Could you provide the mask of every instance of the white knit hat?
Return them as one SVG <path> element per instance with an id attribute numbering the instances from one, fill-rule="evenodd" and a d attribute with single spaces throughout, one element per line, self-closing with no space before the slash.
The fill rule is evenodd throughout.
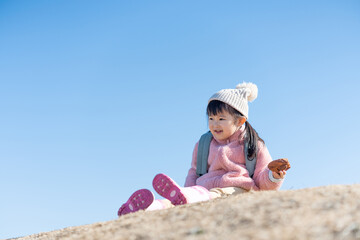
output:
<path id="1" fill-rule="evenodd" d="M 209 100 L 208 103 L 209 103 L 214 100 L 217 100 L 225 103 L 229 105 L 237 110 L 247 118 L 248 118 L 248 102 L 251 102 L 257 98 L 258 93 L 258 89 L 256 85 L 252 83 L 248 83 L 244 82 L 242 83 L 237 85 L 235 89 L 225 89 L 221 90 L 213 95 Z"/>

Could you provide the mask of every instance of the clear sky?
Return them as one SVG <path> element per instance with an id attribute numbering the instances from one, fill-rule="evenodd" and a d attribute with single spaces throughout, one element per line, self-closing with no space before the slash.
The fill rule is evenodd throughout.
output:
<path id="1" fill-rule="evenodd" d="M 116 219 L 118 209 L 137 188 L 151 188 L 152 178 L 159 172 L 166 173 L 182 185 L 189 169 L 194 145 L 207 129 L 205 110 L 208 98 L 220 89 L 231 88 L 244 81 L 256 83 L 259 89 L 259 96 L 250 106 L 249 121 L 265 141 L 273 159 L 287 157 L 292 164 L 282 190 L 305 188 L 333 184 L 347 184 L 360 183 L 358 150 L 360 130 L 359 126 L 360 50 L 360 0 L 261 1 L 122 1 L 56 0 L 50 1 L 0 0 L 0 238 L 16 237 L 73 226 Z"/>

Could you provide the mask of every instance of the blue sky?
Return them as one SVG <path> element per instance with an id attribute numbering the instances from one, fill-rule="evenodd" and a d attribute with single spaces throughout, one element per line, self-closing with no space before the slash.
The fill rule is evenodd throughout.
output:
<path id="1" fill-rule="evenodd" d="M 0 0 L 0 191 L 0 238 L 16 237 L 68 227 L 115 219 L 117 210 L 132 192 L 140 188 L 151 188 L 151 182 L 156 173 L 164 172 L 183 185 L 190 164 L 193 147 L 202 133 L 207 130 L 205 111 L 207 100 L 215 92 L 224 88 L 232 88 L 242 81 L 253 82 L 259 87 L 259 96 L 250 106 L 249 121 L 265 141 L 273 158 L 287 157 L 292 165 L 282 189 L 298 189 L 333 184 L 351 184 L 360 182 L 359 175 L 360 162 L 358 157 L 360 64 L 360 1 L 121 1 L 48 1 Z"/>

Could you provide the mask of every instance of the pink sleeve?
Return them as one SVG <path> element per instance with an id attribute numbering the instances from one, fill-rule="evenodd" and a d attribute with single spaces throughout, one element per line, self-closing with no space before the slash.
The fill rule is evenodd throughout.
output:
<path id="1" fill-rule="evenodd" d="M 255 183 L 259 188 L 259 190 L 278 190 L 281 186 L 283 182 L 283 181 L 276 182 L 276 183 L 270 180 L 269 175 L 270 170 L 269 170 L 267 166 L 272 160 L 272 158 L 267 148 L 264 143 L 259 143 L 259 150 L 257 156 L 257 161 L 253 179 L 254 179 Z"/>
<path id="2" fill-rule="evenodd" d="M 198 146 L 199 143 L 197 142 L 194 148 L 192 158 L 191 167 L 188 172 L 185 183 L 185 187 L 194 186 L 196 185 L 196 180 L 198 177 L 196 173 L 197 162 L 197 158 Z"/>

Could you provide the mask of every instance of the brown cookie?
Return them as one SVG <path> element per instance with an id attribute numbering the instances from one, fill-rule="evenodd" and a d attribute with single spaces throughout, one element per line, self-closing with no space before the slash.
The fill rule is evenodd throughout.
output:
<path id="1" fill-rule="evenodd" d="M 287 170 L 291 167 L 289 162 L 288 159 L 284 158 L 276 160 L 275 160 L 271 162 L 268 164 L 268 168 L 272 171 L 278 173 L 283 170 Z"/>

